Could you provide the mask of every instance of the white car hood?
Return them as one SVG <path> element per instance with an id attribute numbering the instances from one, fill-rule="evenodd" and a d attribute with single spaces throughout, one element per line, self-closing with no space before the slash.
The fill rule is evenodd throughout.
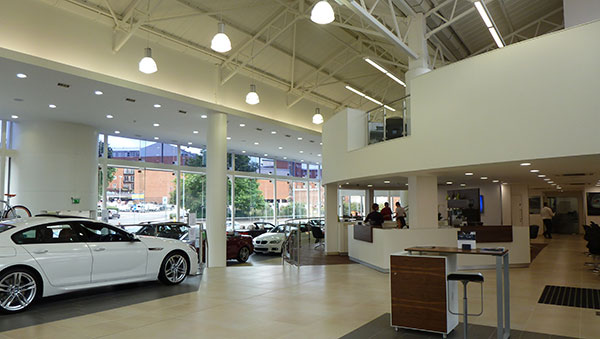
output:
<path id="1" fill-rule="evenodd" d="M 172 247 L 178 245 L 176 244 L 181 244 L 183 243 L 179 240 L 167 238 L 163 238 L 150 236 L 138 235 L 137 238 L 147 246 L 150 247 L 162 247 L 167 246 Z"/>
<path id="2" fill-rule="evenodd" d="M 284 240 L 285 238 L 285 234 L 283 233 L 265 233 L 259 236 L 254 239 L 256 241 L 261 241 L 268 240 L 266 241 L 277 240 Z"/>

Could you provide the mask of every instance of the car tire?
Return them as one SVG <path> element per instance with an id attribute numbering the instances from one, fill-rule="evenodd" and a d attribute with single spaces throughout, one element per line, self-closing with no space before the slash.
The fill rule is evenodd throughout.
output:
<path id="1" fill-rule="evenodd" d="M 248 259 L 251 253 L 250 249 L 246 246 L 243 246 L 239 251 L 238 253 L 237 260 L 240 263 L 245 263 Z"/>
<path id="2" fill-rule="evenodd" d="M 22 312 L 26 310 L 38 300 L 42 294 L 42 283 L 39 277 L 32 269 L 21 267 L 8 269 L 0 274 L 0 286 L 7 286 L 5 291 L 0 292 L 0 312 L 7 314 Z"/>
<path id="3" fill-rule="evenodd" d="M 168 285 L 174 285 L 179 284 L 184 281 L 186 277 L 189 272 L 189 268 L 190 264 L 186 254 L 177 251 L 171 253 L 166 256 L 161 265 L 159 274 L 158 278 L 163 284 Z"/>

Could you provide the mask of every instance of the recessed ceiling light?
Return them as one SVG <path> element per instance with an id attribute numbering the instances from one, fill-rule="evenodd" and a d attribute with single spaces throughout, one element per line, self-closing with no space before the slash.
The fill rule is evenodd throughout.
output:
<path id="1" fill-rule="evenodd" d="M 344 184 L 348 185 L 351 183 L 347 182 Z"/>
<path id="2" fill-rule="evenodd" d="M 27 75 L 23 73 L 20 73 L 16 74 L 17 77 L 21 79 L 23 79 L 27 78 Z"/>
<path id="3" fill-rule="evenodd" d="M 190 145 L 194 144 L 191 142 L 186 143 L 189 145 Z"/>
<path id="4" fill-rule="evenodd" d="M 198 134 L 200 132 L 196 130 L 193 131 L 194 134 Z"/>
<path id="5" fill-rule="evenodd" d="M 528 162 L 523 162 L 525 163 L 521 163 L 520 166 L 529 166 L 532 164 Z"/>
<path id="6" fill-rule="evenodd" d="M 321 147 L 323 144 L 321 141 L 320 143 Z"/>
<path id="7" fill-rule="evenodd" d="M 13 119 L 17 119 L 20 117 L 17 115 L 11 115 L 11 118 Z"/>
<path id="8" fill-rule="evenodd" d="M 539 174 L 538 177 L 540 178 L 544 178 L 547 176 L 543 174 Z"/>
<path id="9" fill-rule="evenodd" d="M 466 172 L 465 175 L 467 176 L 471 176 L 474 174 L 471 172 Z"/>
<path id="10" fill-rule="evenodd" d="M 557 184 L 555 183 L 551 183 L 552 186 L 557 186 Z"/>
<path id="11" fill-rule="evenodd" d="M 240 127 L 244 127 L 247 126 L 243 123 L 239 124 Z"/>
<path id="12" fill-rule="evenodd" d="M 451 181 L 447 181 L 446 183 L 447 185 L 451 185 L 454 183 Z"/>
<path id="13" fill-rule="evenodd" d="M 323 155 L 321 154 L 317 154 L 318 157 L 321 157 Z"/>
<path id="14" fill-rule="evenodd" d="M 497 179 L 492 180 L 493 183 L 497 183 L 500 181 Z"/>
<path id="15" fill-rule="evenodd" d="M 385 180 L 384 183 L 386 184 L 390 184 L 390 181 L 389 180 Z"/>
<path id="16" fill-rule="evenodd" d="M 57 106 L 53 104 L 49 104 L 48 107 L 53 109 L 57 107 Z"/>
<path id="17" fill-rule="evenodd" d="M 158 123 L 153 123 L 154 128 L 155 127 L 159 127 L 161 125 Z"/>
<path id="18" fill-rule="evenodd" d="M 114 116 L 109 114 L 105 116 L 107 117 L 105 118 L 109 119 L 112 119 L 113 117 Z"/>
<path id="19" fill-rule="evenodd" d="M 278 133 L 276 132 L 278 131 L 271 131 L 271 135 L 272 133 L 273 135 Z"/>
<path id="20" fill-rule="evenodd" d="M 259 145 L 259 142 L 254 142 L 254 145 Z"/>
<path id="21" fill-rule="evenodd" d="M 303 153 L 305 152 L 301 150 L 300 152 L 299 150 L 299 153 Z"/>
<path id="22" fill-rule="evenodd" d="M 479 179 L 486 180 L 489 178 L 485 176 L 483 176 Z"/>
<path id="23" fill-rule="evenodd" d="M 94 94 L 97 95 L 102 95 L 105 93 L 101 92 L 103 91 L 98 90 L 94 91 Z"/>
<path id="24" fill-rule="evenodd" d="M 278 147 L 279 151 L 280 150 L 284 148 L 281 146 Z"/>
<path id="25" fill-rule="evenodd" d="M 116 134 L 120 134 L 120 131 L 116 130 L 113 132 Z"/>
<path id="26" fill-rule="evenodd" d="M 373 185 L 372 184 L 368 184 L 367 187 L 373 187 Z"/>
<path id="27" fill-rule="evenodd" d="M 288 158 L 285 156 L 282 158 L 285 160 Z"/>
<path id="28" fill-rule="evenodd" d="M 297 140 L 303 140 L 303 138 L 302 137 L 298 137 Z"/>
<path id="29" fill-rule="evenodd" d="M 208 115 L 205 114 L 201 115 L 202 120 L 203 119 L 206 119 L 208 117 L 206 116 Z"/>
<path id="30" fill-rule="evenodd" d="M 244 150 L 241 152 L 245 154 L 247 152 Z"/>
<path id="31" fill-rule="evenodd" d="M 320 164 L 320 162 L 316 162 L 316 164 Z"/>
<path id="32" fill-rule="evenodd" d="M 159 137 L 155 136 L 154 139 L 155 140 L 159 140 Z"/>
<path id="33" fill-rule="evenodd" d="M 227 140 L 231 140 L 231 137 L 227 136 L 229 137 L 226 137 Z"/>
<path id="34" fill-rule="evenodd" d="M 465 183 L 461 183 L 460 185 L 461 187 L 465 187 L 467 185 Z"/>
<path id="35" fill-rule="evenodd" d="M 304 162 L 304 160 L 301 160 L 301 162 Z"/>
<path id="36" fill-rule="evenodd" d="M 544 178 L 544 181 L 550 181 L 550 178 Z"/>
<path id="37" fill-rule="evenodd" d="M 549 180 L 548 183 L 553 184 L 551 183 L 555 183 L 551 180 Z"/>
<path id="38" fill-rule="evenodd" d="M 540 171 L 537 169 L 533 169 L 529 171 L 532 173 L 537 173 Z"/>
<path id="39" fill-rule="evenodd" d="M 265 157 L 269 155 L 267 154 L 266 152 L 264 155 Z"/>
<path id="40" fill-rule="evenodd" d="M 153 107 L 156 108 L 161 108 L 162 107 L 161 104 L 154 104 Z"/>

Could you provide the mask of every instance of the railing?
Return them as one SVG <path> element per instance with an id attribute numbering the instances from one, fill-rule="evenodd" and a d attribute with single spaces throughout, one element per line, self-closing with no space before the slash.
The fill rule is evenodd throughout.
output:
<path id="1" fill-rule="evenodd" d="M 321 223 L 325 219 L 322 217 L 315 217 L 313 218 L 299 218 L 286 220 L 284 224 L 285 226 L 285 239 L 282 245 L 282 264 L 288 263 L 297 267 L 298 269 L 301 265 L 301 257 L 302 235 L 306 233 L 308 238 L 305 244 L 310 245 L 310 240 L 311 228 L 316 226 L 321 227 L 325 224 Z"/>
<path id="2" fill-rule="evenodd" d="M 408 95 L 371 110 L 366 113 L 367 127 L 367 145 L 381 142 L 401 137 L 409 136 L 411 132 L 410 123 L 410 95 Z"/>

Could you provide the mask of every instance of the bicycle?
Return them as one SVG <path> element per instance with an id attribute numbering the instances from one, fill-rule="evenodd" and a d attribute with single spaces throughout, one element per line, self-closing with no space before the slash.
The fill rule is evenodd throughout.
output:
<path id="1" fill-rule="evenodd" d="M 0 200 L 0 203 L 5 204 L 1 215 L 3 219 L 17 219 L 22 218 L 31 217 L 32 215 L 29 209 L 23 205 L 19 205 L 11 206 L 9 203 L 10 199 L 16 196 L 16 194 L 5 194 L 7 200 Z"/>

